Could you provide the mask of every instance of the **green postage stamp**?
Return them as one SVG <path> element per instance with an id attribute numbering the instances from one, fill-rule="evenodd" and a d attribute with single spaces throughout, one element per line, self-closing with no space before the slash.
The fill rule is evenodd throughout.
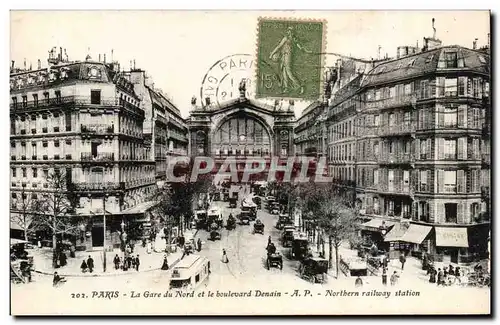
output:
<path id="1" fill-rule="evenodd" d="M 285 98 L 309 100 L 315 100 L 320 97 L 322 86 L 322 67 L 324 60 L 326 22 L 319 20 L 300 20 L 265 18 L 260 18 L 258 24 L 257 61 L 257 85 L 256 94 L 257 98 Z"/>

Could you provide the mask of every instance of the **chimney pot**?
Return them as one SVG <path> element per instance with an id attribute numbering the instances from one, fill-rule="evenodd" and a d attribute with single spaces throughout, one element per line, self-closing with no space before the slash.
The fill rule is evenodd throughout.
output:
<path id="1" fill-rule="evenodd" d="M 98 61 L 101 62 L 101 54 L 99 54 L 99 58 Z"/>
<path id="2" fill-rule="evenodd" d="M 106 63 L 106 54 L 104 54 L 104 63 Z"/>

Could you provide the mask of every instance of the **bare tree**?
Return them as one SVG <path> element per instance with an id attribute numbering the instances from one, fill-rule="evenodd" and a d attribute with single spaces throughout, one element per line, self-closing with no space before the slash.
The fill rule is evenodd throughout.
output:
<path id="1" fill-rule="evenodd" d="M 81 218 L 77 217 L 74 212 L 75 202 L 75 198 L 70 186 L 68 186 L 65 173 L 58 170 L 48 175 L 47 180 L 49 190 L 43 194 L 36 205 L 33 217 L 35 224 L 39 227 L 48 230 L 52 236 L 53 260 L 53 268 L 57 267 L 58 252 L 57 241 L 58 236 L 69 235 L 77 235 L 79 232 L 79 225 Z"/>
<path id="2" fill-rule="evenodd" d="M 318 200 L 313 206 L 315 211 L 313 212 L 317 215 L 320 227 L 324 230 L 328 238 L 329 248 L 329 266 L 332 267 L 332 253 L 335 249 L 335 255 L 336 275 L 338 278 L 339 272 L 339 256 L 338 252 L 341 245 L 346 242 L 352 242 L 357 240 L 357 228 L 356 230 L 357 215 L 356 211 L 341 197 L 337 196 L 329 189 L 325 189 L 317 192 L 316 197 Z"/>
<path id="3" fill-rule="evenodd" d="M 15 223 L 20 227 L 24 234 L 24 239 L 28 242 L 28 235 L 35 233 L 38 228 L 36 223 L 33 219 L 33 212 L 36 208 L 38 201 L 30 195 L 29 198 L 24 186 L 21 191 L 21 199 L 16 202 L 16 206 L 12 209 L 14 213 L 10 213 L 10 218 L 11 222 Z"/>

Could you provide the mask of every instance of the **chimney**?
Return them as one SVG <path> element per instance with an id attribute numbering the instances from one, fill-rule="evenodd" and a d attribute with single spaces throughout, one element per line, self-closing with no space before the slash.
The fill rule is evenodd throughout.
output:
<path id="1" fill-rule="evenodd" d="M 106 63 L 106 54 L 104 54 L 104 63 Z"/>
<path id="2" fill-rule="evenodd" d="M 99 56 L 98 61 L 101 62 L 101 54 L 99 54 Z"/>
<path id="3" fill-rule="evenodd" d="M 207 97 L 205 98 L 206 106 L 210 106 L 211 102 L 210 97 Z"/>
<path id="4" fill-rule="evenodd" d="M 381 59 L 381 48 L 382 48 L 379 44 L 378 49 L 378 54 L 377 59 Z"/>
<path id="5" fill-rule="evenodd" d="M 132 70 L 132 60 L 130 60 L 130 70 Z"/>
<path id="6" fill-rule="evenodd" d="M 11 69 L 13 70 L 15 66 L 15 62 L 13 59 L 11 62 Z"/>
<path id="7" fill-rule="evenodd" d="M 490 33 L 487 34 L 488 41 L 487 44 L 489 49 L 490 47 Z"/>
<path id="8" fill-rule="evenodd" d="M 473 47 L 472 47 L 475 51 L 477 48 L 477 44 L 478 38 L 475 38 L 473 42 Z"/>
<path id="9" fill-rule="evenodd" d="M 111 63 L 113 63 L 113 57 L 114 51 L 115 50 L 111 49 Z"/>
<path id="10" fill-rule="evenodd" d="M 23 63 L 24 67 L 24 69 L 25 71 L 27 67 L 26 66 L 26 58 L 24 58 L 24 65 Z"/>
<path id="11" fill-rule="evenodd" d="M 38 59 L 38 69 L 41 69 L 41 61 L 42 60 Z"/>
<path id="12" fill-rule="evenodd" d="M 133 63 L 133 68 L 135 71 L 136 67 L 136 62 L 134 58 Z"/>
<path id="13" fill-rule="evenodd" d="M 63 59 L 62 55 L 63 51 L 62 53 L 62 47 L 60 47 L 59 60 L 60 61 L 62 61 L 62 57 Z"/>

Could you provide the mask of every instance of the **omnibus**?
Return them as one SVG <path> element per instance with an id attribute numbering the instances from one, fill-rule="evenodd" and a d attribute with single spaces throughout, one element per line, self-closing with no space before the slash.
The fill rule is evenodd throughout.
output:
<path id="1" fill-rule="evenodd" d="M 210 273 L 210 261 L 205 257 L 191 254 L 186 256 L 176 264 L 172 271 L 169 286 L 170 289 L 185 289 L 192 290 L 199 286 L 203 281 L 207 279 Z"/>

